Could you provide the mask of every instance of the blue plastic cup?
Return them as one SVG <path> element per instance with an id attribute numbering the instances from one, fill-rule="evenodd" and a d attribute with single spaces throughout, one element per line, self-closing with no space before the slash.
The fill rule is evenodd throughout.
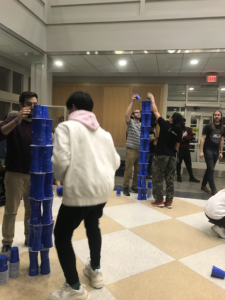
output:
<path id="1" fill-rule="evenodd" d="M 34 105 L 32 118 L 42 118 L 43 114 L 42 116 L 42 109 L 41 105 Z"/>
<path id="2" fill-rule="evenodd" d="M 45 198 L 52 198 L 53 196 L 53 190 L 52 186 L 53 184 L 54 174 L 52 173 L 46 173 L 45 177 L 44 190 L 45 194 Z"/>
<path id="3" fill-rule="evenodd" d="M 143 151 L 139 151 L 139 163 L 142 163 L 142 155 Z"/>
<path id="4" fill-rule="evenodd" d="M 142 188 L 146 188 L 146 176 L 142 176 L 142 182 L 141 186 Z"/>
<path id="5" fill-rule="evenodd" d="M 144 175 L 144 165 L 143 164 L 139 164 L 139 174 L 137 175 Z"/>
<path id="6" fill-rule="evenodd" d="M 144 127 L 144 138 L 147 139 L 145 138 L 149 139 L 150 129 L 150 127 Z"/>
<path id="7" fill-rule="evenodd" d="M 35 196 L 35 174 L 32 174 L 31 172 L 30 177 L 31 181 L 30 192 L 29 196 L 30 198 L 34 198 Z"/>
<path id="8" fill-rule="evenodd" d="M 146 151 L 149 152 L 150 148 L 150 139 L 148 138 L 149 139 L 144 139 L 143 142 L 144 146 L 144 150 L 142 151 Z"/>
<path id="9" fill-rule="evenodd" d="M 0 255 L 0 272 L 4 272 L 8 270 L 7 257 L 7 255 Z"/>
<path id="10" fill-rule="evenodd" d="M 36 133 L 36 138 L 35 136 L 36 141 L 36 145 L 42 146 L 46 146 L 46 133 L 44 132 L 39 132 L 41 133 Z"/>
<path id="11" fill-rule="evenodd" d="M 148 188 L 152 188 L 152 182 L 148 182 Z"/>
<path id="12" fill-rule="evenodd" d="M 32 249 L 34 251 L 40 251 L 42 248 L 42 225 L 40 224 L 38 225 L 33 226 L 34 232 L 34 237 Z"/>
<path id="13" fill-rule="evenodd" d="M 32 145 L 38 145 L 37 134 L 38 133 L 32 132 Z"/>
<path id="14" fill-rule="evenodd" d="M 144 169 L 144 175 L 147 176 L 148 174 L 148 163 L 144 164 L 143 163 Z"/>
<path id="15" fill-rule="evenodd" d="M 52 133 L 51 132 L 47 132 L 49 133 L 46 133 L 46 145 L 53 145 L 52 137 Z"/>
<path id="16" fill-rule="evenodd" d="M 146 102 L 145 105 L 145 111 L 146 113 L 150 113 L 151 111 L 151 102 L 149 101 L 144 101 Z"/>
<path id="17" fill-rule="evenodd" d="M 145 146 L 144 142 L 145 144 L 144 140 L 145 141 L 144 139 L 140 139 L 141 143 L 140 141 L 140 151 L 146 151 L 144 150 L 145 148 L 144 144 Z"/>
<path id="18" fill-rule="evenodd" d="M 43 119 L 49 119 L 49 115 L 48 108 L 47 106 L 42 106 L 42 115 Z"/>
<path id="19" fill-rule="evenodd" d="M 142 113 L 145 113 L 145 108 L 146 104 L 145 106 L 146 101 L 142 101 Z"/>
<path id="20" fill-rule="evenodd" d="M 142 115 L 141 126 L 147 126 L 146 121 L 147 123 L 146 118 L 146 114 L 142 112 Z"/>
<path id="21" fill-rule="evenodd" d="M 45 225 L 50 225 L 52 221 L 51 215 L 52 203 L 52 199 L 48 199 L 50 200 L 44 200 L 42 203 L 43 207 L 42 224 Z"/>
<path id="22" fill-rule="evenodd" d="M 30 170 L 31 174 L 33 171 L 33 173 L 38 172 L 42 171 L 41 170 L 39 163 L 39 160 L 32 160 L 31 163 Z"/>
<path id="23" fill-rule="evenodd" d="M 146 152 L 142 152 L 142 163 L 145 164 L 148 162 L 148 153 L 150 152 L 144 151 Z"/>
<path id="24" fill-rule="evenodd" d="M 142 183 L 142 175 L 137 175 L 138 182 L 137 183 L 138 188 L 140 188 Z"/>
<path id="25" fill-rule="evenodd" d="M 119 197 L 121 196 L 121 190 L 119 186 L 117 189 L 117 191 L 116 196 Z"/>
<path id="26" fill-rule="evenodd" d="M 145 187 L 142 192 L 142 200 L 147 200 L 147 190 Z"/>
<path id="27" fill-rule="evenodd" d="M 53 146 L 45 146 L 47 147 L 43 147 L 43 157 L 44 161 L 46 159 L 51 159 L 53 150 Z"/>
<path id="28" fill-rule="evenodd" d="M 39 158 L 39 149 L 40 147 L 34 145 L 30 145 L 31 160 L 38 160 Z"/>
<path id="29" fill-rule="evenodd" d="M 151 126 L 151 114 L 147 114 L 145 115 L 146 119 L 146 126 Z"/>
<path id="30" fill-rule="evenodd" d="M 34 232 L 33 225 L 29 224 L 29 236 L 28 243 L 28 247 L 32 248 L 33 244 L 34 236 Z"/>
<path id="31" fill-rule="evenodd" d="M 30 264 L 29 267 L 29 276 L 34 277 L 38 275 L 39 274 L 38 257 L 38 252 L 34 252 L 30 250 L 29 251 Z"/>
<path id="32" fill-rule="evenodd" d="M 9 262 L 12 263 L 17 263 L 19 260 L 19 252 L 18 247 L 12 247 L 10 253 L 10 257 Z"/>
<path id="33" fill-rule="evenodd" d="M 49 259 L 49 249 L 47 249 L 43 248 L 40 253 L 41 253 L 41 261 L 42 263 L 48 261 Z"/>
<path id="34" fill-rule="evenodd" d="M 142 99 L 137 93 L 136 96 L 136 100 L 139 101 Z"/>
<path id="35" fill-rule="evenodd" d="M 53 132 L 52 131 L 53 120 L 47 120 L 46 123 L 46 134 L 49 133 Z"/>
<path id="36" fill-rule="evenodd" d="M 46 261 L 41 263 L 41 274 L 43 275 L 47 275 L 51 273 L 50 265 L 50 261 L 48 260 Z"/>
<path id="37" fill-rule="evenodd" d="M 144 133 L 145 127 L 143 126 L 141 126 L 141 133 L 140 138 L 144 138 Z"/>
<path id="38" fill-rule="evenodd" d="M 43 160 L 43 164 L 42 171 L 44 172 L 48 172 L 48 173 L 53 171 L 52 166 L 52 164 L 51 159 L 45 159 L 47 160 Z"/>
<path id="39" fill-rule="evenodd" d="M 52 237 L 54 224 L 54 220 L 51 221 L 53 222 L 49 225 L 44 225 L 43 228 L 42 241 L 43 247 L 48 249 L 49 248 L 53 247 L 53 241 Z"/>
<path id="40" fill-rule="evenodd" d="M 44 186 L 45 177 L 45 173 L 35 173 L 37 174 L 33 174 L 34 178 L 35 192 L 34 198 L 38 201 L 43 200 L 45 199 Z"/>
<path id="41" fill-rule="evenodd" d="M 46 132 L 46 120 L 44 119 L 36 119 L 32 118 L 32 126 L 33 132 L 37 132 L 38 133 L 42 132 Z"/>
<path id="42" fill-rule="evenodd" d="M 59 197 L 62 197 L 63 195 L 63 186 L 58 187 L 56 188 L 56 192 Z"/>
<path id="43" fill-rule="evenodd" d="M 142 200 L 142 189 L 140 188 L 138 188 L 138 200 Z"/>
<path id="44" fill-rule="evenodd" d="M 36 225 L 40 224 L 41 220 L 41 201 L 37 201 L 33 199 L 30 199 L 31 213 L 30 224 L 32 225 Z"/>
<path id="45" fill-rule="evenodd" d="M 223 279 L 225 278 L 225 271 L 222 270 L 214 266 L 213 265 L 211 276 L 214 277 L 220 278 Z"/>

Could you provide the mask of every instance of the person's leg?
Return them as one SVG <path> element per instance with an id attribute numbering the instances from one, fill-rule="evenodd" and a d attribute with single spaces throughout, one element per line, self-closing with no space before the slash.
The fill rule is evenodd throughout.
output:
<path id="1" fill-rule="evenodd" d="M 133 151 L 135 151 L 135 150 L 127 148 L 126 148 L 125 165 L 124 179 L 123 186 L 124 190 L 125 188 L 129 188 L 129 184 L 131 176 L 132 168 L 134 164 L 134 158 Z"/>
<path id="2" fill-rule="evenodd" d="M 218 153 L 211 150 L 206 150 L 205 153 L 205 159 L 207 166 L 207 179 L 209 183 L 210 187 L 212 191 L 216 190 L 216 187 L 214 181 L 214 177 L 213 177 L 215 165 L 217 161 L 218 157 Z"/>
<path id="3" fill-rule="evenodd" d="M 212 171 L 210 179 L 211 181 L 211 185 L 210 185 L 212 192 L 212 194 L 216 194 L 217 192 L 216 186 L 214 180 L 214 172 L 216 164 L 219 158 L 219 151 L 214 151 L 213 154 L 213 159 L 214 163 L 213 168 L 213 173 Z"/>
<path id="4" fill-rule="evenodd" d="M 134 151 L 133 155 L 134 159 L 134 170 L 133 179 L 132 186 L 132 190 L 135 190 L 133 191 L 137 190 L 137 177 L 139 170 L 139 151 L 137 150 L 132 150 Z"/>
<path id="5" fill-rule="evenodd" d="M 206 169 L 203 179 L 202 184 L 202 188 L 206 187 L 206 186 L 208 182 L 208 172 L 209 170 L 208 165 L 207 163 L 209 159 L 210 161 L 210 156 L 208 152 L 206 151 L 204 151 L 204 156 L 206 164 Z"/>
<path id="6" fill-rule="evenodd" d="M 177 167 L 177 181 L 182 182 L 181 175 L 181 169 L 182 163 L 184 156 L 184 152 L 183 150 L 185 149 L 179 149 L 178 154 L 178 159 L 176 167 Z"/>
<path id="7" fill-rule="evenodd" d="M 191 178 L 193 177 L 192 168 L 192 164 L 191 160 L 190 151 L 188 149 L 184 149 L 184 160 L 187 170 L 189 174 L 190 179 Z"/>
<path id="8" fill-rule="evenodd" d="M 154 153 L 150 153 L 149 156 L 149 161 L 148 172 L 148 176 L 152 177 L 152 165 L 155 154 Z"/>
<path id="9" fill-rule="evenodd" d="M 80 224 L 88 210 L 88 207 L 69 207 L 62 204 L 59 211 L 57 218 L 56 225 L 54 230 L 55 240 L 55 244 L 58 255 L 59 261 L 63 270 L 66 281 L 70 286 L 79 283 L 79 279 L 76 267 L 76 259 L 74 251 L 72 246 L 71 239 L 74 231 Z"/>
<path id="10" fill-rule="evenodd" d="M 176 158 L 174 157 L 169 157 L 168 163 L 165 170 L 166 189 L 166 203 L 172 203 L 174 194 L 174 181 L 176 166 Z"/>
<path id="11" fill-rule="evenodd" d="M 29 197 L 31 181 L 30 183 L 30 175 L 27 175 L 27 179 L 26 177 L 24 184 L 25 184 L 25 191 L 23 196 L 25 212 L 24 217 L 24 223 L 25 245 L 26 245 L 28 241 L 29 237 L 29 227 L 28 220 L 30 220 L 31 212 L 30 201 Z"/>
<path id="12" fill-rule="evenodd" d="M 169 160 L 169 157 L 167 156 L 155 156 L 155 158 L 153 162 L 152 169 L 153 173 L 152 174 L 153 180 L 152 178 L 153 192 L 153 196 L 155 200 L 156 203 L 161 203 L 163 200 L 163 179 L 165 175 L 165 170 Z"/>
<path id="13" fill-rule="evenodd" d="M 10 172 L 6 172 L 5 179 L 6 197 L 7 201 L 6 201 L 4 214 L 3 218 L 2 231 L 3 240 L 2 241 L 3 245 L 11 245 L 13 242 L 15 227 L 15 221 L 17 213 L 21 198 L 25 192 L 23 176 L 24 174 Z"/>

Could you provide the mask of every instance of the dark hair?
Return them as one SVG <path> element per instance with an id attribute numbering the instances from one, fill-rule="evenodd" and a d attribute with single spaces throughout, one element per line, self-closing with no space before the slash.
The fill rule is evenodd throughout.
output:
<path id="1" fill-rule="evenodd" d="M 222 134 L 223 133 L 224 133 L 223 118 L 222 112 L 218 110 L 217 110 L 213 112 L 213 118 L 211 122 L 212 129 L 215 130 L 216 130 L 216 127 L 214 121 L 214 115 L 217 111 L 218 112 L 221 114 L 221 118 L 220 122 L 219 126 L 220 124 L 220 128 L 219 128 Z"/>
<path id="2" fill-rule="evenodd" d="M 185 129 L 184 120 L 182 119 L 184 119 L 180 113 L 176 112 L 175 113 L 174 112 L 172 116 L 171 116 L 173 120 L 173 128 L 175 131 L 179 130 L 177 131 L 181 130 L 183 133 Z"/>
<path id="3" fill-rule="evenodd" d="M 83 110 L 90 111 L 90 112 L 93 110 L 94 104 L 92 99 L 89 94 L 79 91 L 78 92 L 74 92 L 68 99 L 66 103 L 67 109 L 72 109 L 73 105 L 79 110 Z"/>
<path id="4" fill-rule="evenodd" d="M 36 97 L 34 98 L 38 99 L 38 95 L 37 94 L 33 92 L 26 91 L 22 93 L 19 98 L 19 103 L 20 101 L 23 105 L 26 99 L 31 99 L 29 98 Z"/>
<path id="5" fill-rule="evenodd" d="M 186 120 L 187 119 L 183 118 L 183 121 L 186 122 Z"/>

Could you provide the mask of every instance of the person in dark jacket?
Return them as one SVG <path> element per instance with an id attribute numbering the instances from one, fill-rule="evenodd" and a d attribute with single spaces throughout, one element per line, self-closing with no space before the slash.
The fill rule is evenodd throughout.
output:
<path id="1" fill-rule="evenodd" d="M 178 182 L 182 182 L 181 173 L 181 167 L 183 159 L 184 161 L 189 174 L 189 181 L 199 183 L 200 181 L 201 180 L 197 180 L 193 175 L 191 158 L 190 151 L 190 141 L 194 139 L 194 135 L 191 129 L 191 128 L 185 126 L 185 130 L 184 130 L 180 145 L 178 154 L 177 171 L 177 180 Z M 186 124 L 186 120 L 184 117 L 184 124 Z"/>

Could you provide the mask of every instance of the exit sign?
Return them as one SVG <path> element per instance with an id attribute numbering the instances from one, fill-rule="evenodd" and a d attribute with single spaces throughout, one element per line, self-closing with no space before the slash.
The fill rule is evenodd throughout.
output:
<path id="1" fill-rule="evenodd" d="M 207 79 L 206 77 L 207 81 L 207 83 L 216 83 L 218 79 L 218 75 L 207 75 Z"/>

